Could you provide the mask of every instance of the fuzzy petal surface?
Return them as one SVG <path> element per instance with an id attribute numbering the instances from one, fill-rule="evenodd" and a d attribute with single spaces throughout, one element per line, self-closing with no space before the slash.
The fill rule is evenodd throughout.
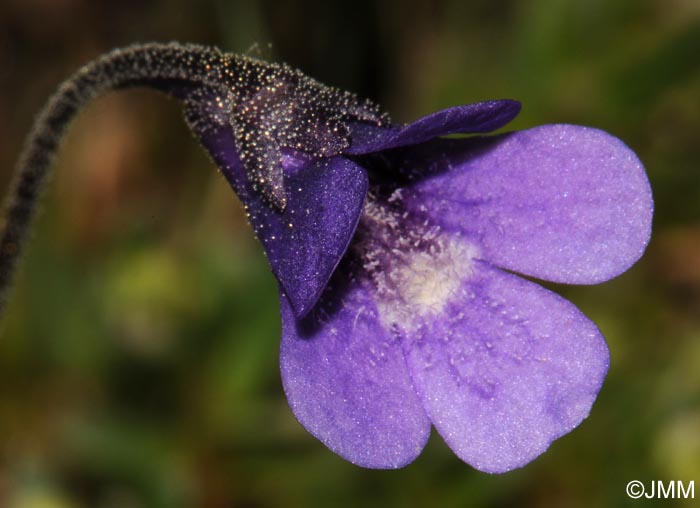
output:
<path id="1" fill-rule="evenodd" d="M 508 123 L 519 113 L 521 106 L 517 101 L 504 99 L 487 101 L 445 109 L 421 118 L 404 126 L 378 127 L 367 124 L 352 124 L 351 129 L 352 144 L 345 152 L 349 154 L 365 154 L 403 146 L 418 144 L 445 135 L 460 133 L 487 133 L 502 127 Z"/>
<path id="2" fill-rule="evenodd" d="M 471 275 L 464 280 L 442 312 L 413 330 L 405 344 L 406 357 L 414 384 L 435 427 L 456 454 L 477 469 L 492 473 L 499 473 L 523 466 L 545 451 L 552 441 L 576 427 L 588 414 L 605 377 L 609 360 L 607 347 L 596 326 L 569 302 L 542 287 L 475 260 Z"/>
<path id="3" fill-rule="evenodd" d="M 357 465 L 373 468 L 399 468 L 413 461 L 423 449 L 430 432 L 430 423 L 411 384 L 400 344 L 380 325 L 372 295 L 360 285 L 326 292 L 321 302 L 303 321 L 297 321 L 286 298 L 281 294 L 282 335 L 281 352 L 281 369 L 283 385 L 291 408 L 300 423 L 334 452 Z"/>
<path id="4" fill-rule="evenodd" d="M 597 129 L 568 125 L 547 125 L 496 137 L 465 140 L 442 140 L 400 155 L 406 164 L 429 169 L 431 175 L 407 189 L 405 206 L 412 210 L 419 210 L 448 230 L 461 232 L 480 245 L 483 259 L 509 270 L 555 282 L 589 284 L 605 281 L 625 271 L 642 255 L 650 238 L 653 204 L 649 183 L 642 164 L 632 151 L 618 139 Z"/>
<path id="5" fill-rule="evenodd" d="M 363 168 L 342 156 L 316 160 L 286 156 L 284 160 L 287 207 L 281 212 L 263 201 L 259 192 L 253 189 L 244 172 L 236 151 L 230 128 L 221 128 L 199 138 L 246 207 L 250 222 L 264 247 L 273 272 L 282 286 L 297 317 L 303 316 L 313 307 L 346 250 L 358 223 L 368 186 L 367 175 Z"/>

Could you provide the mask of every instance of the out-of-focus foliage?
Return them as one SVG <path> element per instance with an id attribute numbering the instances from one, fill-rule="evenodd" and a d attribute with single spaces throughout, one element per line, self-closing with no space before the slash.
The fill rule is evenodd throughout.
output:
<path id="1" fill-rule="evenodd" d="M 611 372 L 589 419 L 527 468 L 497 477 L 479 473 L 458 461 L 435 435 L 417 462 L 400 471 L 361 470 L 337 457 L 299 427 L 285 403 L 277 367 L 279 324 L 275 284 L 236 199 L 184 127 L 177 105 L 148 90 L 123 92 L 98 100 L 78 119 L 66 142 L 12 301 L 0 344 L 0 506 L 11 508 L 343 507 L 618 506 L 669 506 L 667 500 L 628 500 L 624 487 L 630 479 L 700 481 L 700 5 L 696 0 L 480 1 L 359 0 L 353 3 L 185 1 L 4 0 L 0 5 L 0 189 L 5 189 L 22 141 L 38 108 L 62 77 L 105 50 L 137 41 L 170 40 L 198 42 L 287 62 L 322 81 L 369 96 L 387 107 L 396 120 L 409 120 L 442 107 L 489 98 L 519 98 L 525 105 L 514 129 L 554 122 L 590 124 L 624 138 L 646 164 L 656 198 L 655 232 L 646 257 L 629 272 L 604 286 L 558 288 L 598 323 L 611 345 Z"/>

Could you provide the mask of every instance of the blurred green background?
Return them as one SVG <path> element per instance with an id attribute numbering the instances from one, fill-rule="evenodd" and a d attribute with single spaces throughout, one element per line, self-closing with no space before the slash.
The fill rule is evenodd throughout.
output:
<path id="1" fill-rule="evenodd" d="M 0 345 L 0 508 L 280 507 L 490 507 L 693 506 L 700 501 L 629 500 L 624 491 L 628 480 L 694 480 L 700 498 L 700 63 L 700 0 L 479 1 L 359 0 L 351 4 L 294 0 L 287 2 L 44 0 L 1 0 L 0 5 L 0 189 L 6 189 L 17 154 L 34 115 L 57 83 L 85 62 L 114 47 L 138 41 L 192 41 L 286 62 L 325 82 L 381 102 L 396 121 L 406 121 L 447 106 L 494 98 L 518 98 L 525 106 L 513 129 L 555 122 L 592 125 L 616 134 L 635 150 L 647 167 L 656 199 L 654 234 L 645 258 L 615 281 L 592 287 L 555 287 L 601 326 L 611 348 L 612 368 L 590 418 L 528 467 L 499 477 L 483 474 L 460 462 L 434 433 L 425 452 L 411 465 L 400 471 L 362 470 L 335 456 L 299 426 L 287 406 L 277 371 L 279 323 L 275 283 L 236 199 L 185 127 L 177 104 L 144 89 L 112 94 L 90 104 L 68 135 L 7 316 Z"/>

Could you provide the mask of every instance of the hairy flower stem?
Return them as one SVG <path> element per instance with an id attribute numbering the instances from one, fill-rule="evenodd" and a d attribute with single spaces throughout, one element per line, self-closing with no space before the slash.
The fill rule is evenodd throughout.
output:
<path id="1" fill-rule="evenodd" d="M 58 90 L 48 101 L 37 117 L 27 138 L 16 168 L 16 174 L 5 203 L 4 213 L 0 222 L 0 317 L 4 310 L 15 271 L 53 161 L 62 138 L 72 120 L 84 105 L 92 99 L 111 90 L 135 86 L 146 86 L 174 93 L 193 85 L 210 89 L 223 94 L 222 83 L 214 80 L 210 71 L 212 63 L 221 61 L 223 54 L 215 49 L 198 46 L 172 43 L 135 45 L 111 52 L 86 65 L 59 86 Z"/>
<path id="2" fill-rule="evenodd" d="M 230 136 L 234 146 L 227 148 L 245 174 L 247 180 L 233 185 L 246 186 L 278 215 L 285 211 L 287 199 L 282 151 L 301 153 L 316 159 L 330 158 L 341 154 L 350 144 L 350 124 L 363 123 L 381 127 L 389 120 L 377 106 L 348 92 L 326 86 L 283 64 L 269 63 L 241 56 L 223 53 L 214 48 L 172 43 L 136 45 L 109 53 L 88 64 L 61 85 L 38 116 L 26 142 L 18 164 L 17 174 L 7 202 L 0 232 L 0 317 L 3 310 L 14 272 L 44 184 L 62 136 L 74 116 L 89 100 L 109 90 L 137 86 L 148 86 L 180 99 L 185 107 L 185 118 L 193 133 L 203 144 L 219 135 Z"/>

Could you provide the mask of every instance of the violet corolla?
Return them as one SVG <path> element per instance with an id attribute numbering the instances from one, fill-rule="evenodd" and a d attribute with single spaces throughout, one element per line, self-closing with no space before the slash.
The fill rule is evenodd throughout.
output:
<path id="1" fill-rule="evenodd" d="M 590 284 L 605 281 L 625 271 L 641 256 L 649 240 L 653 204 L 645 171 L 634 153 L 619 140 L 599 130 L 568 125 L 547 125 L 524 131 L 491 136 L 482 135 L 506 125 L 521 109 L 515 100 L 489 101 L 443 110 L 405 126 L 393 124 L 370 103 L 322 85 L 290 68 L 227 55 L 199 46 L 147 45 L 114 52 L 76 75 L 99 90 L 139 84 L 155 87 L 183 101 L 189 125 L 241 199 L 279 282 L 282 321 L 281 368 L 284 389 L 297 420 L 333 451 L 360 466 L 392 469 L 409 463 L 422 451 L 433 425 L 460 458 L 483 472 L 504 472 L 524 465 L 542 453 L 553 440 L 573 429 L 587 416 L 605 377 L 609 358 L 605 342 L 595 325 L 568 301 L 517 274 L 563 283 Z M 0 266 L 11 266 L 21 237 L 26 198 L 21 196 L 10 202 L 8 223 L 0 247 Z M 29 146 L 19 167 L 34 167 L 30 188 L 34 189 L 47 140 L 35 154 Z M 62 119 L 68 115 L 50 104 L 45 117 Z M 474 134 L 460 139 L 441 138 L 454 133 Z M 80 93 L 83 103 L 95 93 Z M 34 137 L 42 140 L 42 129 L 35 129 Z"/>
<path id="2" fill-rule="evenodd" d="M 434 141 L 387 153 L 367 164 L 376 171 L 396 170 L 405 177 L 372 185 L 354 240 L 316 308 L 309 316 L 298 322 L 283 295 L 282 377 L 291 406 L 302 423 L 332 449 L 356 463 L 374 467 L 397 467 L 411 461 L 422 449 L 432 424 L 460 458 L 482 471 L 502 472 L 524 465 L 542 453 L 553 440 L 575 428 L 588 414 L 608 369 L 608 351 L 600 331 L 576 307 L 559 296 L 510 272 L 558 282 L 586 284 L 604 281 L 626 270 L 642 253 L 649 238 L 652 204 L 647 178 L 636 156 L 618 140 L 596 129 L 562 125 L 551 125 L 493 137 Z"/>
<path id="3" fill-rule="evenodd" d="M 248 200 L 249 215 L 277 273 L 306 274 L 290 284 L 280 286 L 282 325 L 281 366 L 283 384 L 292 410 L 301 423 L 333 451 L 359 465 L 378 468 L 400 467 L 412 461 L 425 445 L 432 424 L 462 460 L 485 472 L 503 472 L 526 464 L 544 451 L 554 439 L 572 430 L 587 416 L 608 369 L 608 350 L 598 329 L 575 306 L 553 293 L 510 272 L 562 283 L 595 284 L 619 275 L 641 256 L 649 239 L 652 209 L 650 188 L 641 162 L 622 142 L 599 130 L 567 125 L 551 125 L 504 135 L 453 140 L 435 138 L 456 132 L 485 132 L 501 126 L 519 111 L 517 102 L 494 101 L 445 110 L 403 127 L 350 124 L 351 145 L 333 159 L 308 159 L 290 154 L 286 169 L 290 184 L 288 209 L 279 214 Z M 240 189 L 241 164 L 228 134 L 201 137 L 226 176 Z M 346 252 L 327 285 L 325 270 L 308 271 L 308 261 L 325 257 L 329 250 Z M 318 302 L 308 300 L 309 290 L 326 287 Z M 358 224 L 346 250 L 347 226 L 354 227 L 356 215 Z M 356 196 L 362 196 L 362 212 L 358 212 Z M 369 175 L 368 194 L 363 180 Z"/>

